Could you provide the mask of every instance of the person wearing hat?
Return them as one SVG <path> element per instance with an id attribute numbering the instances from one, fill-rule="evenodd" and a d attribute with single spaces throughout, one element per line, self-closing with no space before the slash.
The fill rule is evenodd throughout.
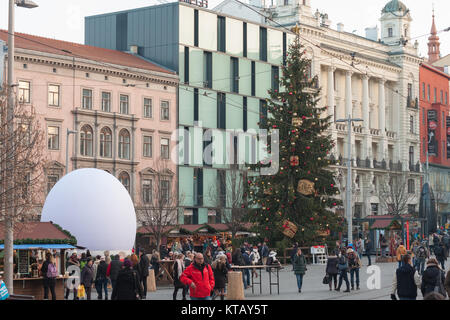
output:
<path id="1" fill-rule="evenodd" d="M 355 274 L 356 276 L 356 289 L 359 290 L 360 288 L 359 286 L 360 282 L 359 275 L 359 271 L 361 267 L 361 261 L 358 254 L 352 249 L 350 247 L 347 251 L 348 262 L 350 271 L 351 290 L 354 290 L 355 286 L 354 287 L 355 281 Z"/>
<path id="2" fill-rule="evenodd" d="M 124 258 L 123 267 L 118 273 L 116 283 L 112 293 L 111 300 L 140 300 L 143 295 L 142 290 L 137 271 L 133 269 L 132 262 L 128 258 Z"/>
<path id="3" fill-rule="evenodd" d="M 102 300 L 102 294 L 104 290 L 105 296 L 105 300 L 108 300 L 108 293 L 107 284 L 108 286 L 107 270 L 108 266 L 105 260 L 105 257 L 100 257 L 99 260 L 100 260 L 97 266 L 95 281 L 95 285 L 98 296 L 98 300 Z"/>
<path id="4" fill-rule="evenodd" d="M 422 280 L 421 289 L 422 295 L 424 296 L 431 292 L 436 291 L 445 296 L 446 296 L 445 287 L 445 272 L 441 269 L 437 260 L 432 258 L 427 261 L 427 266 L 422 276 Z"/>
<path id="5" fill-rule="evenodd" d="M 86 263 L 81 273 L 80 283 L 84 286 L 86 292 L 87 300 L 91 300 L 91 292 L 92 286 L 94 282 L 94 278 L 93 261 L 91 257 L 87 258 L 86 259 Z"/>
<path id="6" fill-rule="evenodd" d="M 410 254 L 402 255 L 402 265 L 396 271 L 393 281 L 391 295 L 391 300 L 397 300 L 395 293 L 399 294 L 398 295 L 400 300 L 416 300 L 418 287 L 420 287 L 421 283 L 420 277 L 416 269 L 412 265 L 412 260 Z"/>
<path id="7" fill-rule="evenodd" d="M 343 292 L 350 292 L 350 287 L 347 273 L 349 268 L 348 260 L 347 255 L 347 251 L 344 247 L 341 251 L 340 257 L 339 257 L 338 261 L 339 279 L 338 288 L 334 289 L 339 292 L 342 284 L 343 279 L 344 280 L 346 284 L 346 290 Z"/>
<path id="8" fill-rule="evenodd" d="M 80 262 L 78 260 L 77 253 L 78 252 L 74 250 L 68 260 L 66 264 L 68 269 L 72 266 L 76 267 L 79 271 L 80 266 Z M 72 285 L 73 289 L 73 292 L 74 296 L 73 300 L 78 300 L 77 293 L 77 288 L 75 285 L 75 279 L 71 281 L 71 284 L 67 283 L 66 286 L 65 298 L 66 300 L 69 298 L 70 292 L 70 288 Z M 68 275 L 70 276 L 74 275 L 76 271 L 75 269 L 71 268 L 72 269 L 70 274 Z"/>

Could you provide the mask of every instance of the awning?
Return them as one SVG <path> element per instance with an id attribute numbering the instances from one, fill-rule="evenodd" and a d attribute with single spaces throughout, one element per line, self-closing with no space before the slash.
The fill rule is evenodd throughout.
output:
<path id="1" fill-rule="evenodd" d="M 399 222 L 397 220 L 389 219 L 382 219 L 384 220 L 379 219 L 374 222 L 370 228 L 371 229 L 385 229 L 389 227 L 393 224 L 395 224 L 396 227 L 401 227 Z"/>
<path id="2" fill-rule="evenodd" d="M 23 250 L 44 249 L 51 249 L 49 250 L 56 249 L 75 249 L 75 247 L 71 245 L 63 244 L 14 244 L 13 249 L 16 250 Z M 4 250 L 4 244 L 0 244 L 0 250 Z"/>

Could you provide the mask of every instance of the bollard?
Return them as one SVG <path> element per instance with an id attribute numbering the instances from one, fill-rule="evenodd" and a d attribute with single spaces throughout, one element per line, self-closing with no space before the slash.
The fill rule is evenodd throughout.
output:
<path id="1" fill-rule="evenodd" d="M 228 272 L 228 279 L 227 296 L 226 300 L 245 300 L 244 291 L 244 287 L 243 283 L 242 272 L 241 272 L 232 271 Z"/>
<path id="2" fill-rule="evenodd" d="M 147 291 L 150 292 L 155 292 L 156 290 L 156 285 L 154 269 L 150 269 L 149 272 L 149 274 L 147 278 Z"/>

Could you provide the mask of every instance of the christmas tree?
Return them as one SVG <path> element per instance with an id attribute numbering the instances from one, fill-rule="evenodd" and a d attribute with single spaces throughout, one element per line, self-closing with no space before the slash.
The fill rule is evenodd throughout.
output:
<path id="1" fill-rule="evenodd" d="M 330 117 L 324 117 L 327 107 L 318 107 L 320 91 L 317 77 L 309 77 L 312 62 L 305 57 L 304 49 L 298 38 L 289 47 L 282 78 L 277 80 L 282 91 L 274 89 L 269 91 L 271 99 L 267 99 L 267 117 L 261 116 L 260 127 L 269 131 L 279 129 L 279 157 L 278 161 L 279 171 L 276 175 L 260 175 L 247 180 L 248 188 L 249 206 L 255 208 L 250 211 L 249 220 L 255 222 L 256 230 L 262 238 L 268 238 L 272 242 L 290 238 L 302 244 L 322 243 L 328 234 L 342 231 L 344 227 L 344 219 L 336 214 L 332 209 L 342 204 L 337 198 L 339 193 L 334 181 L 334 175 L 329 166 L 334 163 L 328 158 L 333 145 L 333 141 L 327 131 L 330 125 Z M 249 167 L 258 172 L 264 165 L 259 163 Z M 271 154 L 270 144 L 267 152 Z"/>

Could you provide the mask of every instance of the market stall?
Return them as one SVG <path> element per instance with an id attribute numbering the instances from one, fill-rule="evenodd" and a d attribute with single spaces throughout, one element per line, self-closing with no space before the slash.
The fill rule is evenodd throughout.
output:
<path id="1" fill-rule="evenodd" d="M 43 299 L 44 295 L 43 284 L 43 279 L 39 272 L 45 259 L 45 254 L 48 252 L 52 253 L 54 257 L 58 273 L 56 280 L 55 290 L 57 299 L 64 300 L 64 293 L 65 281 L 68 277 L 65 271 L 65 250 L 75 249 L 76 240 L 68 232 L 49 222 L 33 222 L 31 223 L 17 225 L 14 231 L 14 281 L 13 286 L 14 290 L 14 294 L 35 296 L 33 297 L 38 300 Z M 3 226 L 0 226 L 0 239 L 4 239 Z M 2 257 L 4 248 L 3 240 L 1 240 L 0 251 Z M 3 272 L 3 258 L 0 259 L 0 268 Z"/>

